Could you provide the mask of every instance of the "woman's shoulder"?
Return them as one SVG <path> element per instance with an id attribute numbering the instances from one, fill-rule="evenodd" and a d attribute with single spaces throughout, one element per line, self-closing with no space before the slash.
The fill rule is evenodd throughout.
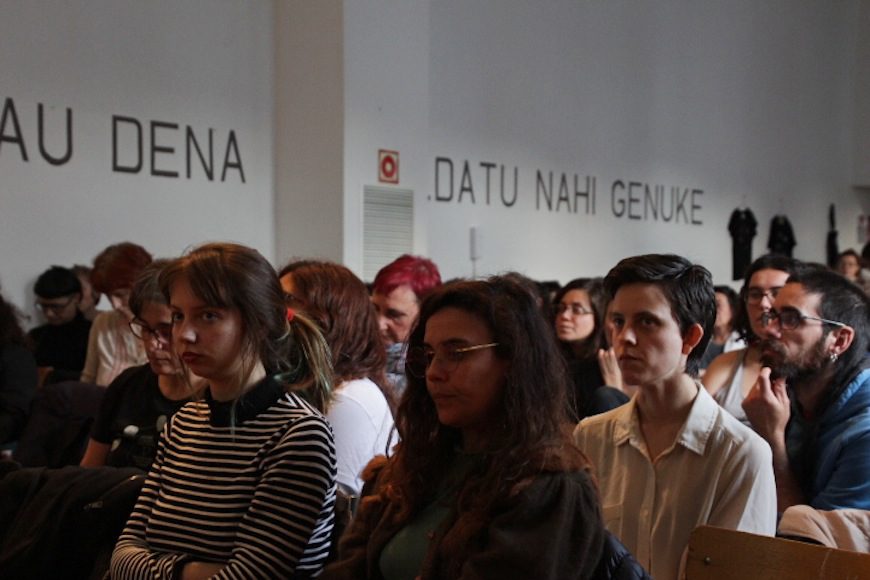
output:
<path id="1" fill-rule="evenodd" d="M 288 392 L 272 407 L 259 417 L 262 420 L 268 420 L 269 416 L 274 415 L 276 421 L 286 427 L 286 435 L 298 435 L 305 432 L 325 434 L 332 440 L 332 430 L 325 416 L 299 394 L 292 392 Z"/>
<path id="2" fill-rule="evenodd" d="M 546 512 L 554 509 L 559 512 L 572 513 L 576 511 L 579 506 L 585 506 L 591 509 L 597 509 L 598 502 L 596 486 L 590 473 L 585 469 L 574 469 L 539 473 L 528 478 L 518 488 L 511 503 L 515 509 L 528 510 L 532 513 L 542 510 Z M 554 506 L 563 506 L 558 509 Z"/>
<path id="3" fill-rule="evenodd" d="M 742 349 L 725 352 L 716 357 L 711 363 L 704 374 L 702 382 L 707 391 L 712 395 L 716 393 L 722 388 L 727 385 L 733 375 L 735 370 L 742 362 L 746 353 L 746 348 Z"/>
<path id="4" fill-rule="evenodd" d="M 125 390 L 149 385 L 153 383 L 156 385 L 156 375 L 153 371 L 148 363 L 130 367 L 124 370 L 108 385 L 107 389 L 118 390 Z"/>
<path id="5" fill-rule="evenodd" d="M 362 414 L 379 424 L 385 415 L 392 417 L 387 399 L 376 384 L 368 379 L 356 379 L 342 383 L 335 390 L 334 398 L 326 414 L 331 418 L 336 417 L 349 420 L 354 416 Z"/>

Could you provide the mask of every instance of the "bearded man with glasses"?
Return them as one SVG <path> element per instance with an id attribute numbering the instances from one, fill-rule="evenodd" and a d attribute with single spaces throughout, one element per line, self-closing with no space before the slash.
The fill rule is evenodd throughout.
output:
<path id="1" fill-rule="evenodd" d="M 772 309 L 762 318 L 768 332 L 761 344 L 763 368 L 755 385 L 744 401 L 743 407 L 754 428 L 771 445 L 777 488 L 778 510 L 782 512 L 791 505 L 804 504 L 824 510 L 849 508 L 870 509 L 870 372 L 867 353 L 870 309 L 867 295 L 843 277 L 819 266 L 808 265 L 798 269 L 777 294 Z"/>

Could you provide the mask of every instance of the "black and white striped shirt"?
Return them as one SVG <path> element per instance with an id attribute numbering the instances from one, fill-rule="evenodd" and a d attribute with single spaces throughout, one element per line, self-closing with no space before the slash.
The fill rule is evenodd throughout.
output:
<path id="1" fill-rule="evenodd" d="M 113 578 L 173 578 L 188 561 L 207 561 L 227 564 L 216 578 L 285 578 L 318 574 L 329 554 L 335 496 L 336 457 L 332 431 L 322 415 L 297 395 L 284 393 L 282 386 L 269 377 L 245 394 L 236 404 L 215 402 L 209 398 L 183 406 L 167 425 L 154 462 L 135 507 L 112 555 L 111 573 Z"/>

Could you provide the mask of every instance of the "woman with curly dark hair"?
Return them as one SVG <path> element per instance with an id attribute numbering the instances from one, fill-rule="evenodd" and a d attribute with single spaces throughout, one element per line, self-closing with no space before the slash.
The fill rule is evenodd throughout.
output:
<path id="1" fill-rule="evenodd" d="M 574 388 L 568 395 L 575 423 L 589 415 L 602 413 L 627 402 L 629 398 L 625 392 L 621 373 L 612 349 L 608 347 L 604 325 L 604 320 L 607 303 L 601 278 L 579 278 L 570 281 L 555 294 L 553 301 L 553 325 L 564 357 L 567 363 Z"/>
<path id="2" fill-rule="evenodd" d="M 25 335 L 19 323 L 19 311 L 0 294 L 0 444 L 15 440 L 24 426 L 37 383 L 37 367 L 32 353 L 25 345 Z"/>
<path id="3" fill-rule="evenodd" d="M 363 282 L 347 268 L 338 264 L 322 261 L 304 260 L 290 263 L 280 271 L 280 280 L 288 299 L 288 305 L 303 312 L 318 323 L 330 348 L 335 379 L 333 398 L 326 413 L 335 434 L 337 458 L 337 481 L 358 496 L 362 488 L 361 471 L 375 455 L 387 453 L 394 422 L 391 407 L 392 395 L 387 384 L 385 372 L 387 355 L 380 333 L 377 313 Z"/>
<path id="4" fill-rule="evenodd" d="M 518 283 L 502 276 L 482 281 L 456 281 L 435 290 L 422 302 L 419 319 L 409 338 L 407 365 L 408 386 L 398 409 L 397 424 L 401 440 L 391 458 L 369 466 L 367 488 L 354 521 L 340 544 L 338 561 L 326 570 L 326 578 L 580 578 L 590 577 L 600 558 L 604 533 L 597 496 L 585 456 L 573 445 L 565 429 L 567 376 L 552 333 L 532 296 Z"/>

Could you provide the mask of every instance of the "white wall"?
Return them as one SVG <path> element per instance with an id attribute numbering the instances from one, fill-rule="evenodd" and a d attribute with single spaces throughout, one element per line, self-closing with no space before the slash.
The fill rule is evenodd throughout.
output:
<path id="1" fill-rule="evenodd" d="M 862 32 L 858 37 L 858 46 L 855 56 L 852 61 L 856 82 L 854 94 L 854 100 L 855 154 L 853 162 L 854 184 L 867 189 L 863 197 L 865 212 L 870 212 L 870 32 L 870 0 L 862 0 L 857 18 L 857 26 Z"/>
<path id="2" fill-rule="evenodd" d="M 400 154 L 399 187 L 420 190 L 415 192 L 415 250 L 419 253 L 428 253 L 428 208 L 421 200 L 430 170 L 429 112 L 430 108 L 429 63 L 429 3 L 425 0 L 367 0 L 363 2 L 345 1 L 344 6 L 344 95 L 345 117 L 344 140 L 344 262 L 361 277 L 363 270 L 363 189 L 365 185 L 378 185 L 378 149 L 398 150 Z"/>
<path id="3" fill-rule="evenodd" d="M 0 3 L 0 106 L 12 99 L 29 161 L 24 162 L 8 112 L 0 143 L 0 283 L 5 296 L 20 306 L 32 304 L 32 282 L 50 264 L 88 263 L 105 246 L 125 239 L 140 243 L 157 256 L 177 255 L 187 247 L 207 240 L 232 239 L 255 247 L 271 259 L 274 253 L 272 162 L 272 16 L 271 3 L 204 0 L 173 1 L 95 0 L 71 3 L 54 0 L 16 0 Z M 142 124 L 145 151 L 142 171 L 136 175 L 112 170 L 112 115 L 132 116 Z M 208 180 L 194 152 L 191 179 L 186 176 L 185 126 L 190 126 L 204 149 L 209 129 L 214 129 L 214 180 Z M 58 156 L 65 150 L 65 110 L 70 108 L 73 116 L 73 154 L 68 163 L 53 167 L 41 157 L 38 144 L 37 104 L 45 104 L 45 139 L 48 152 Z M 179 124 L 179 130 L 157 129 L 157 147 L 173 148 L 174 152 L 156 152 L 156 170 L 180 172 L 178 179 L 151 175 L 149 125 L 153 121 Z M 138 150 L 130 125 L 122 125 L 117 148 L 121 164 L 133 164 Z M 244 173 L 231 166 L 220 180 L 230 131 L 235 135 L 238 158 L 232 150 L 230 160 L 241 163 Z"/>
<path id="4" fill-rule="evenodd" d="M 275 223 L 277 240 L 276 265 L 278 269 L 292 257 L 315 257 L 340 261 L 342 256 L 343 231 L 341 226 L 344 213 L 343 170 L 344 97 L 343 90 L 343 17 L 341 0 L 279 0 L 275 5 L 275 168 Z"/>
<path id="5" fill-rule="evenodd" d="M 417 191 L 419 250 L 433 257 L 447 277 L 472 274 L 468 248 L 468 228 L 477 226 L 482 256 L 476 271 L 480 274 L 515 268 L 537 278 L 566 280 L 580 274 L 602 274 L 622 256 L 651 251 L 679 252 L 710 267 L 717 282 L 731 280 L 731 241 L 726 227 L 731 211 L 741 204 L 751 207 L 761 225 L 753 247 L 756 257 L 766 250 L 769 220 L 778 212 L 790 217 L 797 237 L 796 257 L 823 260 L 829 203 L 836 202 L 842 248 L 855 244 L 859 197 L 851 188 L 853 143 L 851 126 L 859 1 L 823 2 L 818 0 L 659 2 L 549 0 L 541 3 L 518 0 L 440 0 L 436 2 L 366 2 L 364 21 L 354 3 L 345 3 L 359 29 L 346 25 L 346 148 L 345 181 L 349 200 L 361 195 L 362 184 L 375 183 L 373 156 L 392 138 L 405 164 L 421 168 L 399 184 Z M 611 208 L 611 183 L 620 180 L 703 190 L 695 219 L 703 225 L 617 218 Z M 536 170 L 572 177 L 597 179 L 596 213 L 537 210 L 535 204 Z M 450 157 L 458 173 L 467 159 L 476 201 L 435 202 L 435 173 L 435 156 Z M 488 207 L 484 195 L 486 172 L 479 163 L 505 164 L 511 188 L 514 166 L 519 174 L 518 200 L 512 208 L 503 207 L 495 192 Z M 407 92 L 407 72 L 413 87 L 424 86 L 421 73 L 427 74 L 427 93 L 413 104 L 391 102 L 387 95 Z M 413 11 L 415 39 L 388 53 L 390 31 L 406 27 Z M 359 268 L 357 254 L 346 249 L 346 261 Z M 425 3 L 429 14 L 418 14 Z"/>
<path id="6" fill-rule="evenodd" d="M 761 222 L 754 254 L 763 252 L 772 215 L 785 211 L 795 226 L 798 257 L 819 260 L 824 256 L 828 203 L 837 202 L 841 247 L 857 245 L 855 221 L 868 195 L 852 189 L 865 147 L 860 127 L 867 73 L 859 28 L 868 16 L 866 0 L 679 1 L 571 0 L 370 0 L 312 7 L 301 2 L 87 0 L 73 4 L 52 0 L 14 0 L 0 4 L 0 104 L 14 103 L 21 135 L 7 117 L 0 133 L 0 283 L 5 294 L 20 306 L 32 302 L 30 286 L 38 273 L 53 263 L 89 262 L 105 245 L 127 239 L 142 243 L 157 255 L 172 255 L 207 239 L 234 239 L 253 246 L 279 262 L 296 253 L 338 258 L 362 272 L 362 190 L 377 183 L 377 149 L 400 151 L 400 187 L 416 191 L 415 247 L 439 262 L 446 277 L 472 274 L 467 235 L 473 225 L 480 234 L 479 274 L 515 268 L 535 277 L 566 280 L 576 275 L 602 273 L 622 256 L 647 251 L 678 251 L 709 266 L 718 282 L 730 279 L 730 239 L 725 228 L 732 209 L 745 203 Z M 702 190 L 696 225 L 614 217 L 610 200 L 611 183 L 620 180 Z M 174 153 L 157 153 L 157 169 L 182 172 L 178 179 L 151 175 L 148 156 L 138 176 L 112 170 L 112 115 L 135 117 L 147 128 L 152 120 L 179 124 L 179 131 L 158 129 L 158 146 L 174 148 Z M 596 181 L 596 212 L 547 211 L 535 208 L 536 171 Z M 209 182 L 195 160 L 192 178 L 185 177 L 184 127 L 190 125 L 202 143 L 209 128 L 214 128 L 217 177 Z M 453 160 L 457 191 L 466 159 L 476 200 L 438 202 L 435 186 L 437 156 Z M 45 105 L 47 151 L 56 155 L 64 149 L 66 107 L 73 111 L 73 158 L 53 167 L 38 153 L 37 104 Z M 506 166 L 511 197 L 514 167 L 519 175 L 517 203 L 508 209 L 499 202 L 495 168 L 489 205 L 485 204 L 485 162 Z M 222 183 L 220 172 L 229 131 L 235 135 L 246 181 L 232 167 Z M 124 140 L 120 160 L 129 164 L 134 149 Z M 29 160 L 23 161 L 18 139 L 23 139 Z"/>

